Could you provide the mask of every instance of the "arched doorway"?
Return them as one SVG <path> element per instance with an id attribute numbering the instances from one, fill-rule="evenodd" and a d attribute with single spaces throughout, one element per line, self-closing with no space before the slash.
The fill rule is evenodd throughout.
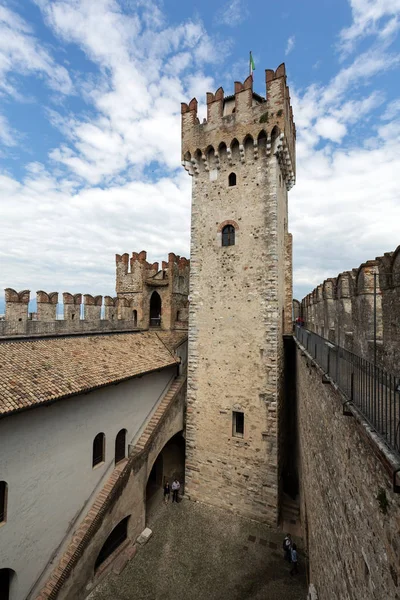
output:
<path id="1" fill-rule="evenodd" d="M 103 545 L 98 556 L 96 560 L 95 567 L 95 572 L 106 559 L 127 539 L 128 533 L 128 523 L 130 516 L 127 516 L 114 528 Z"/>
<path id="2" fill-rule="evenodd" d="M 170 439 L 165 445 L 157 457 L 150 472 L 146 488 L 146 523 L 151 519 L 152 515 L 157 507 L 162 501 L 164 484 L 168 481 L 171 485 L 174 479 L 177 478 L 181 485 L 181 493 L 183 492 L 184 484 L 185 445 L 185 441 L 180 431 Z"/>
<path id="3" fill-rule="evenodd" d="M 1 600 L 9 600 L 10 596 L 10 591 L 13 578 L 14 580 L 15 573 L 12 569 L 0 569 L 0 596 Z"/>
<path id="4" fill-rule="evenodd" d="M 161 298 L 158 292 L 154 291 L 151 296 L 150 303 L 150 326 L 157 327 L 161 326 L 161 317 L 162 305 Z"/>

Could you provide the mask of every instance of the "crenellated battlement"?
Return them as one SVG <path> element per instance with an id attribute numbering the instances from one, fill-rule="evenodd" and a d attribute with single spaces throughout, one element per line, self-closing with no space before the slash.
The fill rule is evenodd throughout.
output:
<path id="1" fill-rule="evenodd" d="M 189 280 L 190 260 L 170 252 L 167 261 L 162 261 L 160 270 L 158 262 L 151 263 L 147 261 L 147 254 L 144 250 L 139 253 L 133 252 L 131 257 L 126 253 L 122 255 L 116 254 L 116 289 L 119 302 L 117 314 L 123 318 L 132 318 L 143 324 L 161 324 L 162 328 L 169 329 L 187 327 L 188 313 L 186 306 L 189 287 Z M 157 308 L 159 303 L 161 310 Z"/>
<path id="2" fill-rule="evenodd" d="M 210 172 L 224 167 L 229 168 L 237 161 L 244 163 L 273 156 L 277 156 L 288 190 L 295 184 L 295 147 L 296 131 L 287 83 L 285 65 L 281 64 L 276 71 L 269 69 L 265 71 L 266 90 L 266 99 L 253 91 L 253 78 L 251 74 L 243 83 L 235 82 L 233 95 L 225 96 L 222 86 L 215 93 L 207 92 L 207 118 L 201 124 L 197 116 L 198 104 L 196 98 L 181 105 L 182 125 L 182 164 L 189 174 L 195 176 L 204 171 Z"/>
<path id="3" fill-rule="evenodd" d="M 398 339 L 400 332 L 400 246 L 393 252 L 389 252 L 380 257 L 364 262 L 357 268 L 340 273 L 336 278 L 328 278 L 305 297 L 301 303 L 301 313 L 309 329 L 330 340 L 372 361 L 375 349 L 380 365 L 393 372 L 400 374 L 399 367 Z M 374 335 L 377 339 L 377 348 L 374 347 Z"/>

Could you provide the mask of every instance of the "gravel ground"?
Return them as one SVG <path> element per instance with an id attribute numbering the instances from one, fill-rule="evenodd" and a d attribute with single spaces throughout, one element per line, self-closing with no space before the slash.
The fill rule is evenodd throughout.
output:
<path id="1" fill-rule="evenodd" d="M 290 567 L 283 559 L 282 547 L 283 535 L 281 531 L 274 530 L 257 523 L 243 519 L 216 508 L 184 500 L 177 504 L 161 505 L 151 518 L 149 525 L 153 530 L 153 535 L 147 544 L 139 549 L 135 557 L 129 562 L 120 575 L 109 574 L 89 596 L 90 600 L 266 600 L 306 600 L 306 589 L 304 561 L 300 552 L 300 575 L 291 577 L 289 573 Z"/>

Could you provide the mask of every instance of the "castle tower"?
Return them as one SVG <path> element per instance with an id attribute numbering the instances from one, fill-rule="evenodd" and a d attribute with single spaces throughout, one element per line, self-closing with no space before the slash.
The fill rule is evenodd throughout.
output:
<path id="1" fill-rule="evenodd" d="M 215 94 L 207 94 L 207 120 L 200 124 L 197 114 L 197 100 L 182 105 L 182 164 L 193 178 L 192 202 L 187 436 L 186 493 L 191 498 L 220 506 L 261 521 L 273 524 L 277 522 L 279 502 L 279 426 L 283 368 L 283 334 L 291 332 L 292 294 L 291 236 L 288 232 L 287 194 L 295 180 L 295 129 L 286 78 L 285 65 L 281 65 L 276 71 L 266 70 L 267 99 L 253 92 L 251 75 L 243 84 L 236 82 L 234 96 L 225 96 L 221 87 Z"/>
<path id="2" fill-rule="evenodd" d="M 163 261 L 160 270 L 158 263 L 148 264 L 146 252 L 133 253 L 130 259 L 128 254 L 116 255 L 116 289 L 119 305 L 124 304 L 123 308 L 119 307 L 118 318 L 133 319 L 140 328 L 159 327 L 164 330 L 187 329 L 188 313 L 188 299 L 190 261 L 173 253 L 169 253 L 168 262 Z"/>

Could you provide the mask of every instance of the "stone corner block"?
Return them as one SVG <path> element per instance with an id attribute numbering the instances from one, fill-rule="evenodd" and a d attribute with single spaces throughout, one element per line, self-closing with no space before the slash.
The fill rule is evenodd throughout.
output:
<path id="1" fill-rule="evenodd" d="M 140 535 L 138 536 L 137 541 L 140 545 L 144 545 L 149 540 L 152 535 L 152 531 L 151 529 L 146 527 Z"/>

